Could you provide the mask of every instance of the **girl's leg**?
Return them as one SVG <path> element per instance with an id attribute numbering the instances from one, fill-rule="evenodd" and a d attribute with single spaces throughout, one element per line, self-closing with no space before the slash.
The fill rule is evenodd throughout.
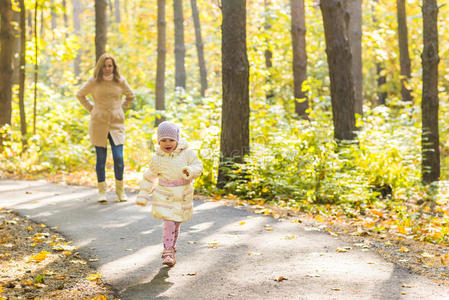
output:
<path id="1" fill-rule="evenodd" d="M 175 222 L 175 230 L 174 243 L 173 247 L 174 246 L 175 248 L 176 244 L 179 234 L 181 222 Z"/>
<path id="2" fill-rule="evenodd" d="M 108 138 L 110 142 L 111 146 L 114 163 L 114 169 L 115 179 L 121 181 L 123 180 L 124 167 L 123 150 L 123 145 L 115 145 L 112 138 L 110 134 L 108 134 Z"/>
<path id="3" fill-rule="evenodd" d="M 105 169 L 107 154 L 107 148 L 95 146 L 96 152 L 96 169 L 97 179 L 98 183 L 105 182 Z"/>
<path id="4" fill-rule="evenodd" d="M 164 220 L 163 229 L 163 234 L 162 238 L 163 238 L 164 249 L 167 249 L 174 248 L 175 239 L 176 231 L 176 222 L 169 220 Z"/>

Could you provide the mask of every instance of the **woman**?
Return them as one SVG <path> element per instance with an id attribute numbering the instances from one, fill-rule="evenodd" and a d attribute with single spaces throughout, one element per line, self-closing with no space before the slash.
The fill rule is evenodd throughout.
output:
<path id="1" fill-rule="evenodd" d="M 107 153 L 107 139 L 110 143 L 114 162 L 114 171 L 116 182 L 116 192 L 119 201 L 126 201 L 127 197 L 124 190 L 123 183 L 124 162 L 123 159 L 123 147 L 125 138 L 124 115 L 124 111 L 128 108 L 135 97 L 133 92 L 124 78 L 120 76 L 117 65 L 113 57 L 109 54 L 105 53 L 99 59 L 95 67 L 94 76 L 90 78 L 81 88 L 76 95 L 81 104 L 90 112 L 89 134 L 91 143 L 95 146 L 96 152 L 96 169 L 98 184 L 98 201 L 101 203 L 107 203 L 106 195 L 105 168 Z M 86 96 L 90 94 L 94 100 L 92 104 Z M 122 95 L 125 95 L 125 101 L 122 100 Z"/>

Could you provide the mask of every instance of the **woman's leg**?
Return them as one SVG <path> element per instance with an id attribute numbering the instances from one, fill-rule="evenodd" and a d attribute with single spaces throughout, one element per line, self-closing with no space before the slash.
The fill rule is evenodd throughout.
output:
<path id="1" fill-rule="evenodd" d="M 118 180 L 122 181 L 123 179 L 124 168 L 123 149 L 123 145 L 115 145 L 112 138 L 110 134 L 108 134 L 108 138 L 110 142 L 111 146 L 114 163 L 114 169 L 115 179 Z"/>
<path id="2" fill-rule="evenodd" d="M 107 153 L 107 148 L 101 147 L 95 147 L 96 151 L 96 158 L 97 160 L 96 165 L 96 169 L 98 185 L 98 202 L 102 203 L 106 203 L 107 200 L 106 195 L 105 169 L 105 168 Z"/>
<path id="3" fill-rule="evenodd" d="M 107 154 L 107 148 L 95 146 L 96 152 L 96 168 L 97 180 L 100 184 L 100 182 L 105 182 L 105 169 Z"/>

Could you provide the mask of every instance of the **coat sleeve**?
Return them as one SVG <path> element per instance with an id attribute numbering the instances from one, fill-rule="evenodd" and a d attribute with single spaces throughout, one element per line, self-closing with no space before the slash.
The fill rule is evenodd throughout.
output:
<path id="1" fill-rule="evenodd" d="M 141 180 L 140 186 L 140 190 L 137 196 L 136 201 L 137 204 L 145 206 L 149 201 L 150 200 L 150 196 L 154 189 L 156 185 L 156 181 L 158 177 L 158 170 L 157 159 L 156 155 L 153 155 L 153 157 L 151 161 L 148 169 L 143 175 L 142 182 Z"/>
<path id="2" fill-rule="evenodd" d="M 93 104 L 90 102 L 86 96 L 91 93 L 91 90 L 94 83 L 94 79 L 92 76 L 80 89 L 77 93 L 76 96 L 80 103 L 90 112 L 91 112 L 93 108 Z"/>
<path id="3" fill-rule="evenodd" d="M 122 108 L 124 111 L 128 109 L 135 98 L 135 94 L 134 93 L 127 82 L 126 79 L 122 78 L 122 91 L 125 96 L 125 100 L 122 104 Z"/>
<path id="4" fill-rule="evenodd" d="M 202 174 L 203 169 L 203 165 L 202 163 L 197 156 L 196 152 L 190 149 L 188 149 L 186 154 L 187 156 L 187 164 L 182 170 L 182 174 L 184 178 L 188 180 L 192 180 L 198 177 Z M 188 175 L 183 172 L 187 171 Z"/>

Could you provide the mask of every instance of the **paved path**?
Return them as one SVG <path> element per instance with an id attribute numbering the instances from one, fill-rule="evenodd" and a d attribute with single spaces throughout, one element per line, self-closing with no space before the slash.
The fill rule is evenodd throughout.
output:
<path id="1" fill-rule="evenodd" d="M 142 208 L 132 202 L 98 205 L 95 200 L 96 191 L 91 188 L 51 184 L 40 181 L 22 181 L 0 180 L 0 207 L 5 206 L 13 209 L 37 222 L 59 227 L 59 231 L 75 244 L 86 259 L 95 258 L 100 260 L 92 264 L 103 274 L 103 280 L 117 289 L 121 299 L 333 299 L 449 299 L 449 287 L 439 285 L 424 277 L 416 275 L 394 264 L 389 263 L 371 251 L 343 242 L 339 239 L 302 224 L 279 220 L 211 202 L 195 201 L 195 213 L 193 218 L 181 226 L 181 234 L 178 242 L 177 265 L 171 269 L 161 266 L 161 221 L 151 218 L 148 207 Z M 344 253 L 336 252 L 336 248 L 350 246 L 351 250 Z M 275 281 L 282 276 L 288 280 Z M 112 192 L 107 195 L 112 199 Z"/>

